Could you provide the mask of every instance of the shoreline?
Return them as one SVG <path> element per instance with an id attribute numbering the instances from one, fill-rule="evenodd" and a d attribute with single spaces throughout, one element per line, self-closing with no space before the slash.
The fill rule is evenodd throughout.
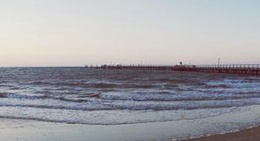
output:
<path id="1" fill-rule="evenodd" d="M 260 105 L 255 106 L 241 107 L 229 113 L 222 114 L 211 117 L 192 120 L 182 120 L 163 122 L 157 122 L 133 124 L 113 125 L 95 125 L 77 124 L 55 123 L 46 122 L 30 120 L 8 119 L 0 118 L 0 135 L 2 140 L 9 141 L 61 141 L 84 141 L 88 140 L 95 141 L 173 141 L 177 140 L 182 141 L 223 141 L 227 140 L 232 141 L 259 141 L 260 137 L 256 137 L 253 135 L 260 133 L 260 123 L 259 119 L 260 115 Z M 245 139 L 253 139 L 251 140 L 240 140 L 240 138 Z M 229 133 L 227 132 L 238 131 L 240 132 Z M 221 135 L 213 135 L 216 134 L 221 134 L 223 133 L 228 133 Z M 255 127 L 250 129 L 245 128 Z M 205 137 L 209 135 L 213 136 Z"/>
<path id="2" fill-rule="evenodd" d="M 47 122 L 30 120 L 10 119 L 6 119 L 2 118 L 4 119 L 0 119 L 0 134 L 1 138 L 7 141 L 32 141 L 36 140 L 47 141 L 57 141 L 61 140 L 68 141 L 72 140 L 79 141 L 85 141 L 85 139 L 96 141 L 113 141 L 117 140 L 124 141 L 185 141 L 260 141 L 260 124 L 256 127 L 248 127 L 248 129 L 235 130 L 221 134 L 221 133 L 205 135 L 196 136 L 192 136 L 184 138 L 175 138 L 174 133 L 169 132 L 165 134 L 166 131 L 171 128 L 172 125 L 176 125 L 180 126 L 182 123 L 178 124 L 171 122 L 146 123 L 127 125 L 114 125 L 110 126 L 102 125 L 85 125 L 77 124 L 55 123 L 51 123 Z M 196 132 L 195 130 L 191 130 L 185 134 L 188 135 L 193 133 L 191 131 Z M 179 129 L 182 131 L 183 126 Z M 186 126 L 185 128 L 187 129 L 190 127 Z M 150 129 L 146 131 L 143 129 Z M 170 137 L 172 133 L 173 137 Z"/>

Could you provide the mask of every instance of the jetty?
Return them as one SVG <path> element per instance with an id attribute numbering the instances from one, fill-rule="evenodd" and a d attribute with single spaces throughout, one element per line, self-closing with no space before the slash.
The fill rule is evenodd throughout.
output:
<path id="1" fill-rule="evenodd" d="M 185 66 L 175 67 L 174 71 L 195 71 L 199 72 L 214 73 L 219 73 L 236 74 L 254 75 L 260 75 L 260 64 L 224 64 L 222 65 L 198 65 L 194 67 L 189 66 Z"/>
<path id="2" fill-rule="evenodd" d="M 165 66 L 155 66 L 135 65 L 105 65 L 93 67 L 90 68 L 105 69 L 113 69 L 120 70 L 118 69 L 133 70 L 148 70 L 167 71 L 175 71 L 192 72 L 196 72 L 215 73 L 219 73 L 236 74 L 255 75 L 259 75 L 260 77 L 260 64 L 224 64 L 220 65 L 185 65 Z"/>

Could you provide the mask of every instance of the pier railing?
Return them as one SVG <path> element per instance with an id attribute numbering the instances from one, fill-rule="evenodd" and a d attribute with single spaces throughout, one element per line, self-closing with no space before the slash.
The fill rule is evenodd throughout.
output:
<path id="1" fill-rule="evenodd" d="M 223 73 L 241 74 L 260 75 L 260 64 L 222 64 L 220 65 L 200 65 L 196 66 L 198 72 L 199 71 L 206 72 Z"/>
<path id="2" fill-rule="evenodd" d="M 260 69 L 260 64 L 222 64 L 220 65 L 197 65 L 198 68 L 207 68 L 222 69 Z"/>

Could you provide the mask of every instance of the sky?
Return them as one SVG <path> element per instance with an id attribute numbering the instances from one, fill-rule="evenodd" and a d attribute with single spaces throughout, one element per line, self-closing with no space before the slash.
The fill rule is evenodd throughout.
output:
<path id="1" fill-rule="evenodd" d="M 181 61 L 185 64 L 216 64 L 219 58 L 221 58 L 221 63 L 260 63 L 260 0 L 0 0 L 0 66 L 76 66 L 110 64 L 120 64 L 127 65 L 132 64 L 155 65 L 173 65 L 177 64 Z"/>

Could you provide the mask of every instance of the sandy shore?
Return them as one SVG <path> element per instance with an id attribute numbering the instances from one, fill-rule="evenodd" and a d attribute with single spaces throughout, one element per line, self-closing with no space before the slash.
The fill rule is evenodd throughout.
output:
<path id="1" fill-rule="evenodd" d="M 260 141 L 260 127 L 254 127 L 256 128 L 252 128 L 244 130 L 243 130 L 236 132 L 220 135 L 215 135 L 207 137 L 204 137 L 196 139 L 184 140 L 187 141 Z"/>
<path id="2" fill-rule="evenodd" d="M 246 130 L 243 130 L 239 132 L 222 135 L 214 135 L 214 134 L 221 134 L 239 130 L 260 125 L 260 106 L 256 105 L 257 106 L 240 107 L 230 113 L 216 115 L 208 118 L 204 118 L 193 120 L 181 120 L 165 122 L 156 122 L 132 124 L 112 125 L 95 125 L 77 124 L 55 123 L 27 120 L 5 119 L 4 118 L 0 119 L 0 134 L 1 140 L 8 141 L 73 141 L 137 141 L 172 141 L 178 139 L 185 139 L 195 137 L 201 137 L 213 134 L 214 136 L 204 138 L 189 140 L 187 141 L 260 141 L 260 128 L 254 128 Z"/>
<path id="3" fill-rule="evenodd" d="M 95 141 L 174 141 L 179 133 L 181 133 L 186 136 L 179 136 L 182 137 L 186 137 L 196 132 L 195 130 L 195 126 L 188 128 L 190 127 L 180 126 L 184 123 L 164 122 L 166 123 L 151 123 L 132 125 L 117 125 L 113 126 L 91 125 L 79 125 L 59 123 L 52 123 L 35 121 L 19 120 L 0 119 L 0 136 L 2 140 L 9 141 L 70 141 L 72 140 L 77 141 L 84 141 L 88 140 Z M 220 135 L 215 135 L 196 139 L 182 140 L 185 141 L 260 141 L 260 127 L 257 127 L 237 132 Z M 172 130 L 174 126 L 180 127 L 178 131 Z M 198 130 L 201 128 L 197 128 Z"/>

